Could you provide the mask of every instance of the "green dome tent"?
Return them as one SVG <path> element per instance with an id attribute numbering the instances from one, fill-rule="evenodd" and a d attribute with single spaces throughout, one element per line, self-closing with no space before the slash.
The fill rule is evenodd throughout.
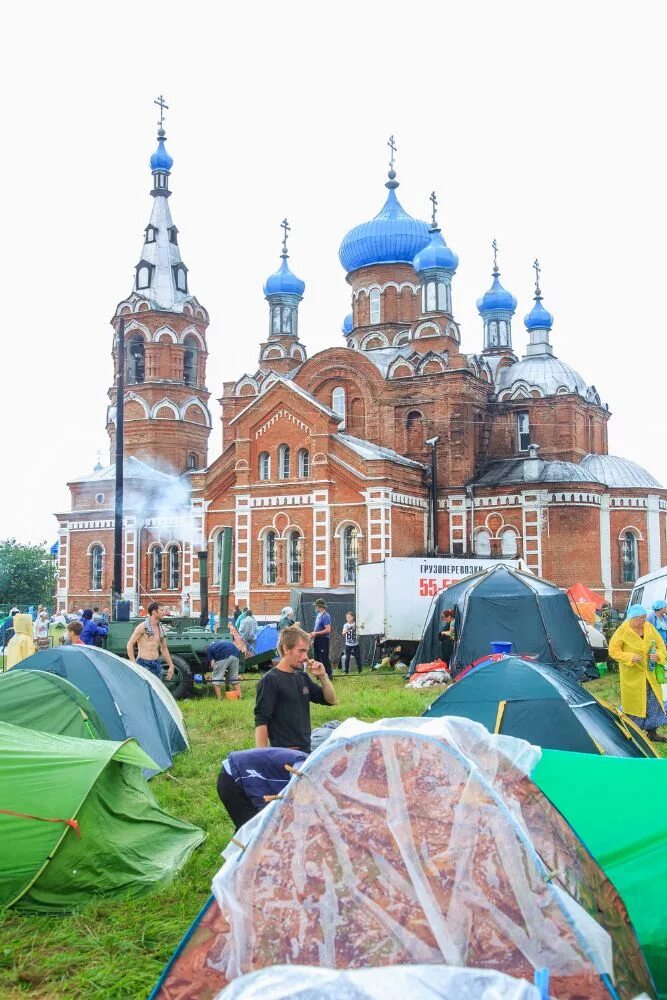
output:
<path id="1" fill-rule="evenodd" d="M 459 716 L 481 723 L 492 733 L 519 738 L 543 748 L 625 757 L 657 757 L 656 753 L 647 737 L 623 714 L 597 700 L 585 689 L 560 671 L 533 660 L 516 656 L 508 656 L 498 660 L 487 660 L 465 673 L 441 694 L 424 713 L 424 717 Z"/>
<path id="2" fill-rule="evenodd" d="M 0 675 L 0 721 L 41 731 L 85 739 L 108 739 L 109 735 L 106 726 L 88 698 L 77 688 L 67 680 L 56 675 L 40 671 L 12 671 Z"/>
<path id="3" fill-rule="evenodd" d="M 158 805 L 140 769 L 154 767 L 154 763 L 133 739 L 122 743 L 60 736 L 24 729 L 0 721 L 0 786 L 3 792 L 0 807 L 0 906 L 43 912 L 69 911 L 98 897 L 140 896 L 171 879 L 206 836 L 199 828 L 170 816 Z"/>

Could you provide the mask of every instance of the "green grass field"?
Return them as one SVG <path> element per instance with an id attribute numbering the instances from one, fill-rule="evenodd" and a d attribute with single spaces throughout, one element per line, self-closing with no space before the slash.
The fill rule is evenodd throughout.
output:
<path id="1" fill-rule="evenodd" d="M 192 743 L 191 751 L 176 758 L 171 777 L 159 775 L 150 784 L 164 808 L 206 830 L 208 838 L 169 887 L 139 900 L 94 902 L 75 916 L 22 916 L 8 912 L 0 917 L 0 996 L 5 1000 L 17 997 L 100 1000 L 122 1000 L 147 996 L 181 937 L 209 895 L 211 879 L 220 866 L 220 855 L 234 831 L 216 795 L 216 781 L 221 761 L 228 751 L 254 745 L 254 681 L 244 684 L 245 697 L 240 701 L 216 702 L 210 692 L 181 703 Z M 385 717 L 420 714 L 435 697 L 434 691 L 406 691 L 401 675 L 365 673 L 335 680 L 339 703 L 335 708 L 312 707 L 313 726 L 333 717 L 342 720 L 353 715 L 368 721 Z"/>
<path id="2" fill-rule="evenodd" d="M 244 700 L 216 702 L 209 692 L 182 703 L 192 743 L 192 751 L 178 757 L 172 770 L 173 778 L 160 774 L 150 784 L 162 804 L 174 814 L 191 821 L 206 830 L 208 838 L 169 887 L 137 901 L 114 900 L 90 905 L 77 914 L 62 917 L 22 916 L 7 912 L 1 917 L 0 998 L 30 997 L 34 1000 L 89 998 L 121 1000 L 146 997 L 180 939 L 209 894 L 211 879 L 220 866 L 220 854 L 234 831 L 217 797 L 215 787 L 221 760 L 229 750 L 253 746 L 254 681 L 244 684 Z M 418 716 L 441 690 L 408 691 L 400 674 L 366 674 L 335 679 L 339 703 L 335 708 L 313 707 L 313 726 L 332 718 L 356 717 L 369 721 L 385 717 Z M 592 683 L 589 689 L 615 706 L 619 700 L 618 676 L 613 674 Z"/>

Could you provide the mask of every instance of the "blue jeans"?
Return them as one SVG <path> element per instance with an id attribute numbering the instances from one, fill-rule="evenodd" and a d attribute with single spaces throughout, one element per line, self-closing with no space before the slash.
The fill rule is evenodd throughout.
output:
<path id="1" fill-rule="evenodd" d="M 149 660 L 141 658 L 137 658 L 136 662 L 140 665 L 148 670 L 153 674 L 160 679 L 162 679 L 163 665 L 160 660 Z"/>

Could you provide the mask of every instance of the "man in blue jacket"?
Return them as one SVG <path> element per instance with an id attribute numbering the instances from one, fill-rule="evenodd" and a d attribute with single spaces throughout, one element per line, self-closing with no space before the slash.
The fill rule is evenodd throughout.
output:
<path id="1" fill-rule="evenodd" d="M 234 824 L 236 830 L 267 805 L 267 797 L 279 795 L 292 777 L 285 765 L 296 767 L 306 759 L 306 753 L 298 750 L 274 747 L 231 752 L 224 761 L 217 782 L 218 795 Z"/>
<path id="2" fill-rule="evenodd" d="M 83 611 L 82 621 L 83 625 L 83 630 L 81 634 L 81 641 L 87 645 L 102 645 L 104 639 L 108 634 L 108 628 L 106 624 L 97 624 L 93 619 L 93 612 L 90 608 Z"/>

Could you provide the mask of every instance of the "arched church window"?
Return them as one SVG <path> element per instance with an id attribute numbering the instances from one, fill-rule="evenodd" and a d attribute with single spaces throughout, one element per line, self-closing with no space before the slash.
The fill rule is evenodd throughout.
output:
<path id="1" fill-rule="evenodd" d="M 153 590 L 161 590 L 163 582 L 163 550 L 161 546 L 157 545 L 153 548 L 151 555 L 151 585 Z"/>
<path id="2" fill-rule="evenodd" d="M 101 590 L 103 586 L 103 561 L 104 551 L 101 545 L 97 544 L 90 549 L 90 590 Z"/>
<path id="3" fill-rule="evenodd" d="M 623 533 L 621 539 L 621 559 L 622 579 L 624 583 L 632 583 L 637 579 L 638 573 L 638 549 L 636 536 L 633 531 L 628 530 Z"/>
<path id="4" fill-rule="evenodd" d="M 343 430 L 345 427 L 346 403 L 345 388 L 339 386 L 335 388 L 332 393 L 332 409 L 338 416 L 342 418 L 339 426 L 339 430 Z"/>
<path id="5" fill-rule="evenodd" d="M 309 453 L 307 449 L 304 448 L 299 450 L 297 458 L 298 460 L 298 476 L 302 478 L 308 477 L 309 473 Z"/>
<path id="6" fill-rule="evenodd" d="M 424 436 L 423 417 L 420 411 L 413 410 L 408 413 L 406 425 L 407 450 L 413 452 L 422 450 L 424 446 Z"/>
<path id="7" fill-rule="evenodd" d="M 282 332 L 288 334 L 292 334 L 292 309 L 288 306 L 282 306 Z"/>
<path id="8" fill-rule="evenodd" d="M 143 382 L 145 378 L 145 346 L 142 336 L 136 335 L 130 338 L 127 348 L 127 354 L 126 375 L 128 384 L 134 384 Z"/>
<path id="9" fill-rule="evenodd" d="M 268 452 L 260 453 L 258 462 L 259 466 L 259 480 L 270 480 L 270 456 Z"/>
<path id="10" fill-rule="evenodd" d="M 370 324 L 376 324 L 381 322 L 381 310 L 380 289 L 375 288 L 370 291 L 369 299 L 370 313 Z"/>
<path id="11" fill-rule="evenodd" d="M 295 530 L 289 533 L 288 538 L 288 582 L 292 584 L 297 584 L 301 582 L 302 574 L 302 540 L 299 532 Z"/>
<path id="12" fill-rule="evenodd" d="M 181 266 L 178 266 L 174 268 L 175 274 L 176 287 L 179 292 L 187 292 L 187 277 L 185 269 Z"/>
<path id="13" fill-rule="evenodd" d="M 177 236 L 178 231 L 176 227 L 173 226 L 168 229 L 169 242 L 175 245 L 178 243 Z"/>
<path id="14" fill-rule="evenodd" d="M 503 530 L 500 537 L 501 539 L 501 556 L 508 558 L 516 558 L 518 554 L 518 540 L 516 532 L 509 528 Z"/>
<path id="15" fill-rule="evenodd" d="M 517 414 L 517 425 L 518 451 L 528 451 L 530 444 L 530 423 L 528 411 L 519 411 Z"/>
<path id="16" fill-rule="evenodd" d="M 290 475 L 290 449 L 287 444 L 283 444 L 279 447 L 278 454 L 279 478 L 284 479 L 288 479 Z"/>
<path id="17" fill-rule="evenodd" d="M 168 588 L 171 590 L 178 590 L 180 583 L 180 551 L 178 545 L 172 545 L 167 548 L 168 560 Z"/>
<path id="18" fill-rule="evenodd" d="M 271 332 L 274 334 L 279 334 L 281 331 L 281 306 L 274 306 L 272 310 L 272 317 Z"/>
<path id="19" fill-rule="evenodd" d="M 442 281 L 439 281 L 437 287 L 437 307 L 438 311 L 449 311 L 448 292 L 448 287 L 446 283 Z"/>
<path id="20" fill-rule="evenodd" d="M 356 568 L 358 561 L 359 554 L 358 549 L 358 527 L 351 525 L 345 528 L 342 535 L 342 558 L 341 562 L 342 566 L 341 582 L 345 584 L 356 582 Z"/>
<path id="21" fill-rule="evenodd" d="M 193 470 L 197 469 L 198 463 L 198 456 L 194 453 L 189 453 L 187 457 L 187 470 Z"/>
<path id="22" fill-rule="evenodd" d="M 474 545 L 476 555 L 483 556 L 491 556 L 491 536 L 488 530 L 482 529 L 475 534 Z"/>
<path id="23" fill-rule="evenodd" d="M 137 271 L 137 289 L 140 290 L 150 288 L 150 278 L 151 270 L 148 265 L 141 265 Z"/>
<path id="24" fill-rule="evenodd" d="M 508 345 L 508 326 L 506 320 L 500 320 L 498 324 L 499 330 L 499 343 L 502 345 Z"/>
<path id="25" fill-rule="evenodd" d="M 436 282 L 430 280 L 426 285 L 426 297 L 425 310 L 426 312 L 435 311 L 437 307 L 436 286 Z"/>
<path id="26" fill-rule="evenodd" d="M 277 536 L 275 531 L 271 530 L 265 534 L 263 542 L 263 556 L 264 584 L 275 584 L 277 579 L 277 545 L 276 547 Z"/>
<path id="27" fill-rule="evenodd" d="M 195 385 L 195 365 L 194 352 L 189 349 L 184 352 L 183 361 L 183 380 L 186 385 L 193 386 Z"/>

